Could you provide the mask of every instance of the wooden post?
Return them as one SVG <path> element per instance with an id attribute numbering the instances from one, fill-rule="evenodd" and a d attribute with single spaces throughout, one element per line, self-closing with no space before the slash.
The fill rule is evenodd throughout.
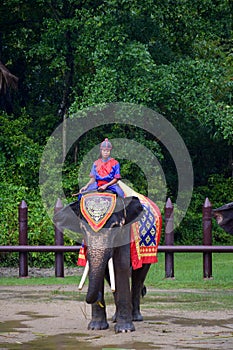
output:
<path id="1" fill-rule="evenodd" d="M 165 206 L 165 245 L 174 245 L 174 219 L 173 206 L 170 198 L 168 198 L 168 199 Z M 172 252 L 166 252 L 165 255 L 165 277 L 168 278 L 174 278 L 174 253 Z"/>
<path id="2" fill-rule="evenodd" d="M 28 208 L 26 202 L 23 200 L 20 204 L 18 210 L 19 233 L 19 245 L 28 245 Z M 19 252 L 19 277 L 27 277 L 28 275 L 28 253 L 26 252 Z"/>
<path id="3" fill-rule="evenodd" d="M 206 198 L 202 211 L 203 215 L 203 245 L 212 245 L 212 206 L 208 198 Z M 205 279 L 212 278 L 212 253 L 210 252 L 204 252 L 203 255 L 203 276 Z"/>
<path id="4" fill-rule="evenodd" d="M 55 277 L 64 277 L 64 256 L 63 252 L 56 252 L 55 255 Z M 55 224 L 54 228 L 55 232 L 55 245 L 64 245 L 64 241 L 63 232 L 58 229 Z M 60 199 L 58 199 L 55 206 L 54 213 L 56 213 L 63 208 L 63 205 Z"/>

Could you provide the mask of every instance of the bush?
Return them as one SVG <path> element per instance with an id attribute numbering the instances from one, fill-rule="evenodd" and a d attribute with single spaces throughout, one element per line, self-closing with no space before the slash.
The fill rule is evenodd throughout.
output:
<path id="1" fill-rule="evenodd" d="M 178 228 L 175 231 L 175 240 L 177 244 L 192 245 L 198 245 L 203 243 L 202 218 L 202 210 L 206 197 L 210 200 L 213 208 L 216 208 L 232 201 L 233 185 L 233 178 L 225 178 L 221 175 L 212 175 L 208 180 L 207 186 L 198 187 L 194 190 L 191 202 L 185 217 Z M 218 226 L 215 220 L 213 218 L 212 222 L 213 226 L 212 234 L 213 240 L 213 244 L 224 245 L 233 245 L 233 237 L 225 232 L 222 228 Z"/>
<path id="2" fill-rule="evenodd" d="M 15 186 L 11 184 L 3 183 L 0 188 L 0 200 L 1 212 L 0 228 L 1 232 L 0 239 L 0 245 L 19 245 L 18 216 L 18 208 L 22 200 L 26 201 L 28 209 L 28 245 L 54 245 L 54 227 L 42 204 L 40 194 L 35 191 L 22 186 Z M 46 267 L 54 265 L 54 253 L 40 253 L 32 252 L 28 254 L 30 266 Z M 5 266 L 18 266 L 18 253 L 0 253 L 0 265 Z M 76 253 L 64 254 L 66 265 L 72 265 L 76 263 L 77 255 Z M 66 245 L 73 245 L 74 241 L 65 236 L 64 239 Z"/>

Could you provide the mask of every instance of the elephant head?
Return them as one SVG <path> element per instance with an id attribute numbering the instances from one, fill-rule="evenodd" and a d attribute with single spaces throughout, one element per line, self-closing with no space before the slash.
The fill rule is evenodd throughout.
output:
<path id="1" fill-rule="evenodd" d="M 212 213 L 218 224 L 228 233 L 233 235 L 233 202 L 226 204 L 216 209 L 213 209 Z"/>
<path id="2" fill-rule="evenodd" d="M 107 265 L 113 254 L 114 248 L 128 244 L 130 241 L 130 224 L 139 220 L 143 210 L 141 203 L 137 197 L 131 196 L 133 197 L 119 198 L 121 197 L 116 198 L 115 208 L 101 229 L 97 232 L 89 225 L 80 208 L 80 201 L 74 202 L 65 207 L 55 214 L 54 219 L 55 225 L 60 229 L 69 229 L 75 232 L 83 232 L 85 243 L 87 246 L 87 258 L 89 265 L 89 284 L 86 299 L 87 303 L 94 303 L 99 299 Z"/>

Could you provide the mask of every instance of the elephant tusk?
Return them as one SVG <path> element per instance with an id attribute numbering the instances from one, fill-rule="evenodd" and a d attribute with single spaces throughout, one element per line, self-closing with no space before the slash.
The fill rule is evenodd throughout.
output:
<path id="1" fill-rule="evenodd" d="M 115 292 L 115 278 L 114 273 L 113 260 L 111 257 L 108 262 L 109 273 L 110 279 L 110 286 L 112 291 Z"/>
<path id="2" fill-rule="evenodd" d="M 84 284 L 89 271 L 89 263 L 87 260 L 84 270 L 80 283 L 78 287 L 79 290 L 82 290 Z"/>

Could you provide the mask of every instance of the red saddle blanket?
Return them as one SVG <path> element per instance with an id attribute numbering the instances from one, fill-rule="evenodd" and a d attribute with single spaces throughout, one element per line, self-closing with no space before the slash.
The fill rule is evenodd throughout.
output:
<path id="1" fill-rule="evenodd" d="M 159 242 L 160 242 L 162 225 L 162 217 L 159 209 L 157 205 L 148 198 L 142 195 L 138 194 L 137 195 L 144 209 L 143 215 L 140 220 L 136 222 L 131 225 L 131 261 L 133 269 L 136 269 L 142 267 L 142 264 L 148 263 L 157 263 L 158 261 L 157 255 Z"/>

